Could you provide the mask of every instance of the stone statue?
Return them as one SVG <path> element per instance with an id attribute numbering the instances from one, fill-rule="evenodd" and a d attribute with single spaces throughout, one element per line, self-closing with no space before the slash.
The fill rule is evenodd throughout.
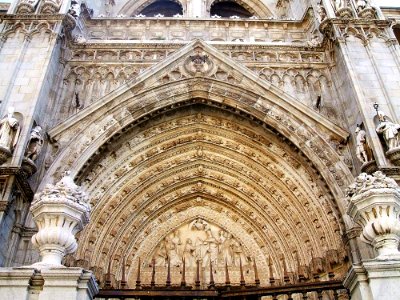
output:
<path id="1" fill-rule="evenodd" d="M 338 10 L 342 8 L 347 7 L 347 0 L 335 0 L 335 6 L 336 10 Z"/>
<path id="2" fill-rule="evenodd" d="M 219 233 L 219 242 L 220 246 L 219 251 L 221 262 L 225 263 L 229 266 L 232 265 L 233 259 L 232 239 L 232 235 L 231 234 L 221 230 Z"/>
<path id="3" fill-rule="evenodd" d="M 14 112 L 14 108 L 9 108 L 8 113 L 8 115 L 1 120 L 0 121 L 0 147 L 2 147 L 6 149 L 11 152 L 15 146 L 16 145 L 19 134 L 20 127 L 19 126 L 19 121 L 13 116 Z"/>
<path id="4" fill-rule="evenodd" d="M 166 265 L 167 257 L 167 251 L 165 243 L 165 241 L 163 241 L 160 246 L 157 250 L 154 257 L 155 265 L 158 266 L 164 266 Z"/>
<path id="5" fill-rule="evenodd" d="M 81 12 L 81 1 L 79 0 L 72 0 L 71 2 L 71 6 L 68 12 L 74 17 L 76 18 L 79 17 L 79 16 Z"/>
<path id="6" fill-rule="evenodd" d="M 35 161 L 40 153 L 43 146 L 43 142 L 44 142 L 41 132 L 42 132 L 42 130 L 41 126 L 35 126 L 32 130 L 31 132 L 30 139 L 25 152 L 25 157 L 32 160 L 33 161 Z"/>
<path id="7" fill-rule="evenodd" d="M 182 262 L 180 253 L 179 249 L 179 245 L 181 245 L 181 241 L 180 239 L 179 232 L 178 230 L 174 232 L 172 237 L 167 237 L 165 240 L 165 244 L 167 251 L 168 257 L 171 265 L 174 266 L 180 266 Z"/>
<path id="8" fill-rule="evenodd" d="M 380 123 L 376 129 L 376 132 L 382 134 L 388 148 L 388 150 L 392 150 L 400 146 L 400 137 L 399 135 L 400 125 L 392 122 L 388 121 L 387 117 L 385 113 L 381 111 L 378 111 L 378 116 Z"/>
<path id="9" fill-rule="evenodd" d="M 364 9 L 368 6 L 368 1 L 364 0 L 357 0 L 356 4 L 357 8 L 357 11 L 360 11 Z"/>
<path id="10" fill-rule="evenodd" d="M 233 240 L 232 246 L 233 256 L 233 263 L 235 266 L 239 266 L 241 260 L 242 264 L 246 264 L 247 262 L 247 260 L 243 252 L 242 246 L 241 245 L 237 240 Z"/>
<path id="11" fill-rule="evenodd" d="M 210 262 L 215 266 L 217 264 L 218 258 L 218 246 L 219 244 L 217 240 L 214 236 L 210 228 L 206 230 L 207 237 L 204 241 L 204 242 L 208 247 L 204 258 L 203 259 L 203 267 L 209 266 Z"/>
<path id="12" fill-rule="evenodd" d="M 183 258 L 185 259 L 185 263 L 187 267 L 195 266 L 195 258 L 194 254 L 196 249 L 191 239 L 187 239 L 183 250 Z"/>
<path id="13" fill-rule="evenodd" d="M 319 21 L 321 22 L 325 20 L 327 16 L 326 11 L 322 4 L 320 2 L 317 6 L 317 10 L 319 17 Z"/>
<path id="14" fill-rule="evenodd" d="M 357 157 L 361 163 L 365 163 L 371 160 L 370 157 L 372 156 L 371 153 L 372 153 L 366 140 L 366 131 L 362 130 L 358 125 L 355 131 L 356 135 L 357 133 L 356 140 L 356 153 Z"/>

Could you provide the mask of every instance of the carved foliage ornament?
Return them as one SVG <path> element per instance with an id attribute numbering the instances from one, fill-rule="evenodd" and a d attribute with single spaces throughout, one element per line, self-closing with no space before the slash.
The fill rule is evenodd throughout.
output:
<path id="1" fill-rule="evenodd" d="M 38 227 L 38 233 L 32 237 L 32 242 L 39 250 L 43 260 L 38 264 L 39 266 L 48 265 L 60 265 L 62 259 L 66 254 L 75 252 L 77 248 L 77 244 L 74 235 L 86 225 L 89 221 L 90 208 L 86 194 L 73 182 L 72 178 L 67 171 L 64 176 L 59 182 L 54 185 L 48 184 L 43 191 L 35 195 L 34 201 L 31 207 L 33 218 Z"/>
<path id="2" fill-rule="evenodd" d="M 356 178 L 354 183 L 348 188 L 347 195 L 349 202 L 349 206 L 347 212 L 353 220 L 363 228 L 361 239 L 365 242 L 372 245 L 379 253 L 377 259 L 399 258 L 400 254 L 398 248 L 400 241 L 400 188 L 394 180 L 385 176 L 382 172 L 378 171 L 371 175 L 361 174 Z"/>

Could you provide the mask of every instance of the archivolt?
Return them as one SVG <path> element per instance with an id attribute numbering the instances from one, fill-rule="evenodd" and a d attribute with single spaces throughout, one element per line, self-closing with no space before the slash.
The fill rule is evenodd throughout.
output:
<path id="1" fill-rule="evenodd" d="M 112 107 L 105 116 L 103 111 L 94 112 L 92 116 L 59 138 L 60 143 L 65 144 L 46 175 L 50 177 L 60 177 L 63 170 L 70 169 L 74 176 L 84 167 L 94 154 L 106 146 L 113 137 L 118 137 L 129 128 L 157 115 L 180 106 L 190 105 L 194 103 L 204 103 L 222 108 L 247 117 L 276 131 L 289 141 L 314 164 L 335 197 L 342 213 L 344 212 L 344 205 L 339 201 L 343 196 L 343 189 L 352 181 L 352 176 L 347 167 L 325 139 L 329 139 L 333 136 L 324 136 L 315 123 L 312 127 L 291 112 L 283 109 L 273 102 L 279 99 L 267 99 L 252 92 L 229 84 L 207 78 L 192 78 L 169 83 L 135 95 L 131 93 L 115 98 L 115 104 L 110 103 L 108 107 Z"/>
<path id="2" fill-rule="evenodd" d="M 304 158 L 275 132 L 245 118 L 203 105 L 192 105 L 157 115 L 123 132 L 91 160 L 78 177 L 79 181 L 90 194 L 93 209 L 91 222 L 80 235 L 77 260 L 87 260 L 91 265 L 104 270 L 107 261 L 111 256 L 115 261 L 113 273 L 118 273 L 122 257 L 126 257 L 131 273 L 139 257 L 148 262 L 155 247 L 167 234 L 192 218 L 201 217 L 220 226 L 233 234 L 244 245 L 253 245 L 248 251 L 257 258 L 261 272 L 267 273 L 266 263 L 268 255 L 272 255 L 277 273 L 281 268 L 280 256 L 284 255 L 290 270 L 296 269 L 295 252 L 300 258 L 302 264 L 309 264 L 309 250 L 319 257 L 326 256 L 328 250 L 338 251 L 343 248 L 340 239 L 340 218 L 334 202 L 318 180 Z"/>

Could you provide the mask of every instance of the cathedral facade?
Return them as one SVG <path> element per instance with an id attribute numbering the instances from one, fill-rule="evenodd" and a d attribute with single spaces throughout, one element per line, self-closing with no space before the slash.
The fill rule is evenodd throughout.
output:
<path id="1" fill-rule="evenodd" d="M 57 293 L 67 293 L 66 299 L 119 298 L 143 299 L 146 288 L 155 297 L 161 297 L 181 287 L 179 296 L 213 299 L 239 296 L 243 299 L 320 299 L 395 299 L 400 296 L 400 188 L 400 12 L 400 8 L 381 8 L 366 0 L 14 0 L 10 5 L 0 4 L 0 102 L 0 288 L 7 295 L 24 295 L 22 299 L 58 299 Z M 58 280 L 75 278 L 83 292 L 70 292 L 66 286 L 54 284 Z"/>

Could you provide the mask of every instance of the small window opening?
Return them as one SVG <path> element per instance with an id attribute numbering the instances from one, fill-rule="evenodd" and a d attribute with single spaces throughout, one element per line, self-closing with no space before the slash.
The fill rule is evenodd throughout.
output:
<path id="1" fill-rule="evenodd" d="M 138 14 L 144 15 L 148 17 L 152 17 L 156 16 L 161 15 L 165 17 L 172 17 L 176 15 L 183 15 L 183 10 L 182 6 L 178 3 L 173 1 L 165 0 L 159 0 L 154 2 L 146 7 L 139 13 Z"/>
<path id="2" fill-rule="evenodd" d="M 230 18 L 234 16 L 236 16 L 242 18 L 248 18 L 252 16 L 252 13 L 251 13 L 246 9 L 240 5 L 235 2 L 231 1 L 221 1 L 219 2 L 214 2 L 211 7 L 210 11 L 210 15 L 213 16 L 217 15 L 218 16 L 225 18 Z"/>

